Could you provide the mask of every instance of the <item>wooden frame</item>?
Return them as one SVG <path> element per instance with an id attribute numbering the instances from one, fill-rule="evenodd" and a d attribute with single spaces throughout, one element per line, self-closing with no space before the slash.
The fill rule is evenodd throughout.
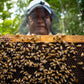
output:
<path id="1" fill-rule="evenodd" d="M 17 41 L 22 42 L 28 42 L 32 41 L 41 42 L 55 42 L 59 40 L 64 40 L 66 42 L 81 43 L 84 43 L 84 35 L 14 35 L 16 36 L 12 35 L 8 35 L 10 36 L 0 36 L 0 39 L 7 38 L 11 39 L 10 40 L 10 42 L 19 42 Z"/>

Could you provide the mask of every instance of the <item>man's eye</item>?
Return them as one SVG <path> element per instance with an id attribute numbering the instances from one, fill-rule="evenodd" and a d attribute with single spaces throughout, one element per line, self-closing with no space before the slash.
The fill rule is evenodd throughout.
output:
<path id="1" fill-rule="evenodd" d="M 46 18 L 49 18 L 49 15 L 46 15 Z"/>
<path id="2" fill-rule="evenodd" d="M 37 16 L 33 16 L 32 19 L 37 19 Z"/>
<path id="3" fill-rule="evenodd" d="M 29 20 L 33 20 L 37 19 L 37 16 L 33 15 L 34 16 L 29 16 Z"/>
<path id="4" fill-rule="evenodd" d="M 37 17 L 33 15 L 33 16 L 28 17 L 30 18 L 28 19 L 33 20 L 37 19 Z"/>

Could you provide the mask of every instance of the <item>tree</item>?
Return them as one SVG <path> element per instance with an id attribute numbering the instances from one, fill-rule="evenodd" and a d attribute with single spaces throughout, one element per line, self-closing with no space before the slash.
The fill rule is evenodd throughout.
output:
<path id="1" fill-rule="evenodd" d="M 0 1 L 1 6 L 0 7 L 0 14 L 1 12 L 0 19 L 3 21 L 1 22 L 0 23 L 0 33 L 5 34 L 9 33 L 10 34 L 14 34 L 18 32 L 18 30 L 17 32 L 20 22 L 20 18 L 18 14 L 17 13 L 15 17 L 12 21 L 11 16 L 11 14 L 14 14 L 10 11 L 9 11 L 13 6 L 14 2 L 12 1 L 11 3 L 11 0 L 4 0 Z"/>
<path id="2" fill-rule="evenodd" d="M 75 34 L 84 35 L 84 0 L 68 0 L 70 1 L 64 0 L 46 0 L 46 3 L 47 1 L 50 5 L 52 9 L 53 8 L 54 9 L 56 13 L 59 18 L 60 24 L 58 28 L 59 29 L 54 28 L 55 33 L 56 32 L 60 32 L 58 30 L 59 30 L 63 33 L 70 35 L 70 34 L 75 35 Z M 28 6 L 30 1 L 33 1 L 31 0 L 17 0 L 16 6 L 17 4 L 17 9 L 15 13 L 15 17 L 12 21 L 11 19 L 11 17 L 10 19 L 12 13 L 8 11 L 13 7 L 14 2 L 10 0 L 3 0 L 1 1 L 0 2 L 0 17 L 3 22 L 1 23 L 0 24 L 0 30 L 1 28 L 0 32 L 3 34 L 8 33 L 13 34 L 17 34 L 15 33 L 19 32 L 20 24 L 21 24 L 21 20 L 25 13 L 27 9 L 27 5 Z M 4 6 L 8 7 L 6 8 L 8 9 L 4 10 Z M 7 32 L 5 31 L 7 28 Z"/>

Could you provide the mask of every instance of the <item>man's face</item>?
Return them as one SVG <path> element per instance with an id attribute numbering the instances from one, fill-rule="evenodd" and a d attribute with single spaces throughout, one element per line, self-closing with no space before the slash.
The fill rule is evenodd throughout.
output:
<path id="1" fill-rule="evenodd" d="M 51 22 L 49 13 L 45 10 L 47 9 L 41 8 L 35 8 L 31 13 L 29 17 L 28 16 L 29 20 L 29 24 L 28 22 L 30 30 L 30 34 L 44 35 L 48 35 L 50 31 Z"/>

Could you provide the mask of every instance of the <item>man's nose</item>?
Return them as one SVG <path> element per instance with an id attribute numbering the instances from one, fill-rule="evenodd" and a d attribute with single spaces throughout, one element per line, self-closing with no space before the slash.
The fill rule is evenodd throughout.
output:
<path id="1" fill-rule="evenodd" d="M 43 16 L 39 16 L 41 17 L 38 17 L 38 22 L 44 22 L 44 18 L 45 19 Z"/>

